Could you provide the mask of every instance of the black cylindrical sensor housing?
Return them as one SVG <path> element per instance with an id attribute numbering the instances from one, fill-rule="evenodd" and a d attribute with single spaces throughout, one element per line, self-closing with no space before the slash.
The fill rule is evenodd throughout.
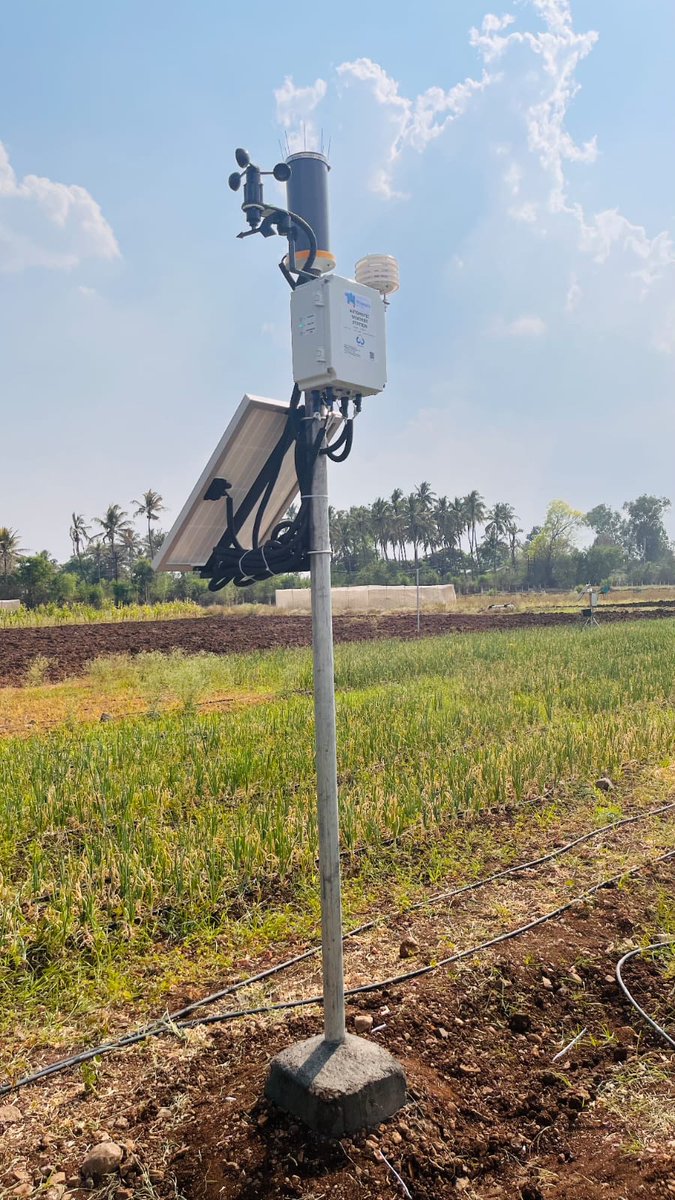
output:
<path id="1" fill-rule="evenodd" d="M 315 234 L 318 248 L 314 268 L 323 274 L 335 269 L 336 262 L 330 249 L 329 226 L 328 183 L 329 162 L 325 156 L 317 152 L 305 151 L 290 155 L 286 161 L 292 172 L 286 186 L 288 209 L 302 218 L 310 224 Z M 309 241 L 304 231 L 299 230 L 296 245 L 296 260 L 301 268 L 307 260 L 309 253 Z"/>

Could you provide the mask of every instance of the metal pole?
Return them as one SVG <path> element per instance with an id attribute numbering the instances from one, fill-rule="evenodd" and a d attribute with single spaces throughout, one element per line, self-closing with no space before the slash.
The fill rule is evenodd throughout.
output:
<path id="1" fill-rule="evenodd" d="M 332 619 L 331 574 L 331 559 L 328 508 L 328 461 L 326 455 L 318 455 L 314 468 L 310 520 L 312 624 L 316 759 L 318 804 L 319 858 L 321 886 L 322 954 L 325 1041 L 336 1044 L 345 1041 L 345 1019 L 337 771 L 335 696 Z M 320 434 L 323 422 L 315 411 L 307 424 L 313 442 Z M 310 396 L 305 396 L 308 409 L 311 403 Z"/>
<path id="2" fill-rule="evenodd" d="M 416 561 L 416 609 L 417 631 L 417 635 L 420 636 L 420 571 L 418 563 Z"/>

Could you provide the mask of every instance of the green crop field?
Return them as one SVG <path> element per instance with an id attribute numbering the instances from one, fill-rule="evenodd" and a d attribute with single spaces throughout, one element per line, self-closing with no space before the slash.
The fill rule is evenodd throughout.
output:
<path id="1" fill-rule="evenodd" d="M 52 1032 L 111 1001 L 153 1003 L 177 981 L 222 968 L 246 947 L 260 948 L 285 939 L 307 939 L 317 931 L 315 795 L 310 653 L 302 650 L 224 658 L 157 655 L 98 664 L 99 679 L 121 678 L 129 692 L 145 687 L 149 712 L 100 725 L 72 721 L 52 733 L 0 740 L 0 1024 L 52 1022 Z M 336 656 L 342 836 L 347 855 L 345 900 L 348 917 L 363 909 L 378 888 L 400 902 L 437 870 L 458 868 L 457 813 L 510 805 L 524 812 L 531 797 L 547 795 L 551 820 L 560 795 L 588 796 L 589 819 L 607 819 L 608 801 L 592 785 L 601 774 L 619 780 L 625 767 L 664 762 L 675 752 L 675 621 L 665 620 L 588 630 L 566 628 L 340 646 Z M 200 709 L 199 700 L 213 685 L 260 698 L 226 713 Z M 382 852 L 384 842 L 412 831 L 412 841 L 428 840 L 424 869 L 409 855 Z M 181 698 L 180 709 L 162 714 L 152 697 L 163 690 Z M 485 847 L 461 863 L 463 870 L 479 871 Z"/>

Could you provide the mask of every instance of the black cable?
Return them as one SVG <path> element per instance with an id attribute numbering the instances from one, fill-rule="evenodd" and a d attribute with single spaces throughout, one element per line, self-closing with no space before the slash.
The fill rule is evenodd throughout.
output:
<path id="1" fill-rule="evenodd" d="M 309 498 L 314 466 L 324 435 L 324 429 L 314 445 L 308 444 L 305 435 L 305 407 L 300 405 L 300 391 L 296 384 L 293 390 L 287 421 L 283 432 L 272 452 L 235 512 L 228 509 L 228 526 L 200 574 L 209 579 L 209 590 L 218 590 L 230 582 L 241 587 L 277 574 L 309 569 Z M 259 545 L 259 535 L 263 517 L 275 487 L 285 457 L 293 445 L 295 449 L 295 468 L 302 499 L 295 519 L 278 522 L 263 545 Z M 253 510 L 256 510 L 251 548 L 243 549 L 237 535 Z"/>
<path id="2" fill-rule="evenodd" d="M 674 858 L 675 851 L 670 851 L 665 854 L 617 874 L 596 884 L 570 901 L 527 923 L 481 943 L 477 946 L 453 954 L 433 963 L 402 974 L 346 990 L 345 997 L 351 997 L 396 986 L 433 973 L 441 968 L 474 956 L 492 947 L 521 935 L 563 914 L 601 890 L 638 873 L 646 868 Z M 289 1001 L 253 1009 L 245 1009 L 207 1016 L 191 1022 L 180 1022 L 179 1028 L 190 1028 L 205 1024 L 210 1024 L 250 1015 L 260 1015 L 265 1013 L 323 1003 L 322 995 L 295 1001 Z"/>
<path id="3" fill-rule="evenodd" d="M 659 949 L 675 947 L 675 939 L 669 939 L 630 951 L 621 958 L 616 967 L 616 975 L 617 981 L 625 996 L 629 1002 L 651 1028 L 668 1042 L 671 1047 L 675 1048 L 675 1041 L 640 1005 L 629 990 L 622 977 L 622 968 L 633 957 Z"/>
<path id="4" fill-rule="evenodd" d="M 353 418 L 346 420 L 343 431 L 330 446 L 322 446 L 327 432 L 324 425 L 313 444 L 306 437 L 306 406 L 300 404 L 300 389 L 294 385 L 286 424 L 280 438 L 237 509 L 233 510 L 230 497 L 227 507 L 227 527 L 200 574 L 209 580 L 209 590 L 216 591 L 232 581 L 238 588 L 280 574 L 309 570 L 310 506 L 314 466 L 319 453 L 326 453 L 334 462 L 344 462 L 351 450 L 353 441 Z M 277 523 L 264 543 L 260 546 L 259 539 L 263 518 L 275 488 L 286 455 L 293 445 L 296 475 L 301 498 L 298 512 L 292 520 L 285 519 Z M 255 510 L 250 549 L 242 547 L 238 535 L 244 524 Z"/>
<path id="5" fill-rule="evenodd" d="M 345 422 L 345 427 L 342 435 L 332 444 L 322 449 L 321 453 L 326 455 L 330 460 L 336 463 L 344 462 L 348 457 L 352 449 L 353 437 L 353 418 Z"/>
<path id="6" fill-rule="evenodd" d="M 273 206 L 272 208 L 264 203 L 254 202 L 242 205 L 242 210 L 246 215 L 250 210 L 257 209 L 262 213 L 268 212 L 274 222 L 277 214 L 290 218 L 292 222 L 301 228 L 306 235 L 309 243 L 308 257 L 302 268 L 296 268 L 299 279 L 305 277 L 305 282 L 310 281 L 316 277 L 313 270 L 318 250 L 318 245 L 315 233 L 310 223 L 296 213 Z M 254 232 L 260 232 L 259 228 Z"/>
<path id="7" fill-rule="evenodd" d="M 53 1063 L 14 1083 L 0 1087 L 0 1097 L 26 1086 L 96 1058 L 164 1033 L 237 1018 L 322 1003 L 322 996 L 250 1009 L 242 1009 L 185 1022 L 181 1018 L 193 1011 L 291 967 L 318 953 L 321 948 L 317 946 L 242 981 L 238 981 L 219 991 L 194 1002 L 156 1022 L 121 1037 L 114 1042 L 106 1043 Z M 544 916 L 468 950 L 460 952 L 436 963 L 390 979 L 348 990 L 344 995 L 351 996 L 406 982 L 432 972 L 443 966 L 481 952 L 491 946 L 519 935 L 561 914 L 604 887 L 675 856 L 673 851 L 599 883 L 584 893 Z M 456 894 L 485 885 L 505 873 L 514 873 L 567 851 L 582 841 L 603 833 L 609 828 L 652 816 L 672 808 L 671 804 L 607 826 L 576 839 L 541 859 L 517 866 L 456 890 Z M 381 923 L 376 919 L 350 931 L 345 937 L 352 937 Z M 431 902 L 450 897 L 451 892 L 433 898 Z M 422 907 L 428 901 L 414 907 Z"/>

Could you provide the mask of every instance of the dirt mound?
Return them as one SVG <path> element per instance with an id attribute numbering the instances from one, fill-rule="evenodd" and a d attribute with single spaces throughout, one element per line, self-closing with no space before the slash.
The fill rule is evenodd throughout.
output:
<path id="1" fill-rule="evenodd" d="M 359 1011 L 373 1016 L 373 1037 L 400 1058 L 408 1078 L 408 1104 L 381 1127 L 334 1143 L 317 1138 L 261 1099 L 269 1058 L 285 1046 L 321 1030 L 320 1015 L 291 1015 L 280 1021 L 256 1020 L 194 1031 L 185 1041 L 165 1039 L 102 1061 L 93 1088 L 72 1072 L 17 1096 L 17 1120 L 0 1139 L 0 1188 L 24 1179 L 44 1185 L 57 1167 L 73 1182 L 90 1146 L 112 1136 L 123 1152 L 117 1196 L 151 1195 L 161 1200 L 278 1200 L 379 1200 L 404 1195 L 416 1200 L 448 1200 L 463 1194 L 470 1200 L 600 1200 L 609 1197 L 671 1198 L 675 1181 L 672 1056 L 623 1001 L 613 975 L 622 931 L 638 929 L 653 906 L 654 886 L 673 888 L 673 868 L 661 866 L 648 878 L 599 894 L 595 904 L 527 934 L 476 965 L 357 998 L 350 1006 L 350 1026 Z M 662 1020 L 672 1002 L 663 963 L 642 960 L 631 969 L 631 981 L 643 1004 Z M 589 1034 L 554 1061 L 583 1025 Z M 95 1196 L 113 1196 L 114 1179 Z"/>
<path id="2" fill-rule="evenodd" d="M 311 620 L 309 616 L 229 616 L 225 617 L 179 619 L 153 622 L 129 622 L 0 630 L 0 685 L 7 686 L 20 683 L 33 659 L 42 655 L 49 660 L 48 677 L 53 680 L 80 673 L 90 660 L 106 655 L 128 653 L 133 655 L 146 651 L 169 651 L 178 647 L 192 654 L 204 651 L 221 654 L 280 648 L 307 646 L 311 641 Z M 578 626 L 581 618 L 578 613 L 527 613 L 423 614 L 421 620 L 421 636 L 566 625 Z M 394 638 L 413 639 L 416 635 L 416 614 L 407 613 L 373 616 L 339 616 L 334 618 L 334 632 L 337 643 Z M 609 621 L 662 618 L 673 615 L 670 607 L 645 610 L 614 610 L 601 613 L 601 619 Z"/>

